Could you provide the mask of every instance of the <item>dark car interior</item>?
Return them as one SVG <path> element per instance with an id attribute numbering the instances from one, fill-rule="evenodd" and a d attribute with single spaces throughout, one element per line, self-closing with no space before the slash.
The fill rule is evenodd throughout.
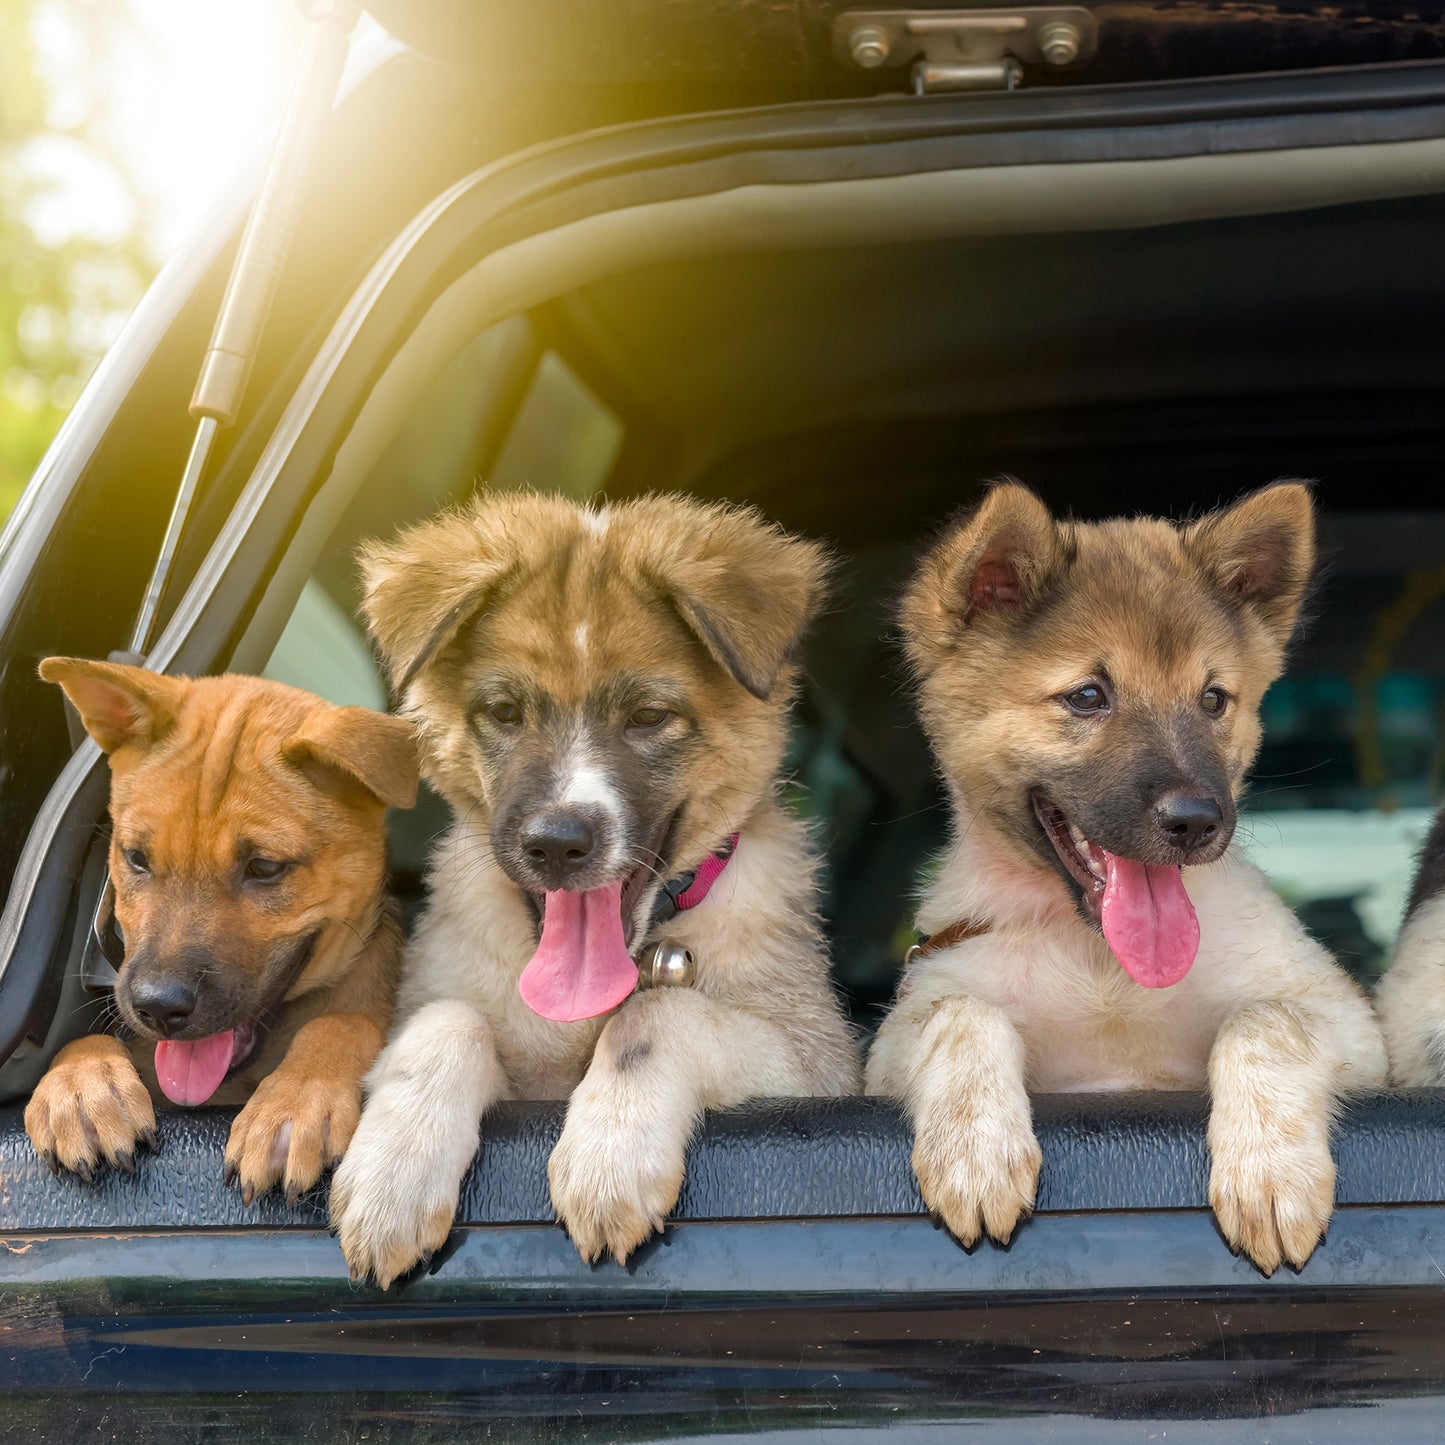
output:
<path id="1" fill-rule="evenodd" d="M 1008 473 L 1032 483 L 1056 511 L 1086 518 L 1148 511 L 1186 518 L 1281 475 L 1316 480 L 1325 565 L 1291 669 L 1272 691 L 1242 838 L 1309 925 L 1367 983 L 1384 965 L 1440 778 L 1445 564 L 1437 476 L 1445 434 L 1438 397 L 1445 366 L 1432 319 L 1445 296 L 1431 257 L 1445 230 L 1445 204 L 1424 199 L 1134 231 L 765 253 L 663 264 L 620 273 L 481 334 L 447 365 L 365 483 L 327 547 L 269 670 L 289 681 L 311 677 L 355 606 L 355 543 L 464 497 L 474 485 L 555 487 L 579 498 L 620 497 L 663 486 L 755 504 L 788 526 L 829 540 L 841 555 L 839 594 L 811 638 L 793 762 L 797 804 L 819 822 L 829 861 L 827 904 L 838 977 L 863 1022 L 888 1000 L 909 930 L 910 889 L 946 830 L 946 810 L 912 714 L 889 611 L 917 550 L 940 520 L 977 498 L 986 479 Z M 443 825 L 444 807 L 433 797 L 414 815 L 396 817 L 395 860 L 401 886 L 418 901 L 426 844 Z M 352 673 L 335 684 L 377 704 L 383 696 L 352 623 Z"/>

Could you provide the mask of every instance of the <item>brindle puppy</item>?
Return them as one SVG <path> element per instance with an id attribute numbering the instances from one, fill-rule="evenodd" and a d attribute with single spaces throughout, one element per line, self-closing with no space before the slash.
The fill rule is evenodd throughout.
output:
<path id="1" fill-rule="evenodd" d="M 1384 1045 L 1367 1000 L 1231 844 L 1242 781 L 1260 743 L 1259 702 L 1280 670 L 1313 563 L 1312 499 L 1303 484 L 1277 484 L 1184 527 L 1149 518 L 1086 524 L 1056 521 L 1032 492 L 1012 483 L 994 488 L 976 511 L 948 528 L 909 587 L 901 613 L 925 725 L 954 799 L 955 839 L 923 897 L 918 926 L 933 937 L 910 969 L 868 1060 L 869 1091 L 902 1097 L 916 1125 L 914 1164 L 925 1200 L 966 1245 L 985 1233 L 1005 1241 L 1032 1204 L 1041 1158 L 1031 1125 L 1028 1091 L 1210 1088 L 1210 1199 L 1226 1240 L 1269 1274 L 1284 1258 L 1301 1266 L 1326 1228 L 1334 1200 L 1329 1121 L 1340 1097 L 1384 1081 Z"/>
<path id="2" fill-rule="evenodd" d="M 116 1011 L 134 1037 L 130 1046 L 104 1033 L 78 1040 L 60 1050 L 26 1108 L 26 1130 L 41 1156 L 88 1179 L 101 1161 L 129 1170 L 139 1142 L 155 1143 L 154 1096 L 179 1106 L 244 1102 L 227 1142 L 226 1171 L 246 1200 L 282 1182 L 292 1202 L 343 1154 L 359 1117 L 361 1079 L 381 1048 L 390 1013 L 401 949 L 400 923 L 384 889 L 386 806 L 411 807 L 419 780 L 411 725 L 363 708 L 334 706 L 300 690 L 252 677 L 177 678 L 108 663 L 51 657 L 40 675 L 61 685 L 110 761 L 112 834 L 109 863 L 124 954 L 115 990 Z"/>
<path id="3" fill-rule="evenodd" d="M 806 831 L 776 800 L 799 638 L 819 602 L 825 562 L 819 548 L 765 525 L 751 512 L 660 495 L 592 511 L 557 497 L 488 497 L 364 552 L 365 613 L 423 743 L 425 772 L 454 808 L 454 823 L 434 855 L 430 907 L 407 951 L 395 1032 L 370 1076 L 361 1127 L 332 1190 L 332 1217 L 353 1273 L 388 1283 L 445 1240 L 484 1112 L 501 1098 L 570 1098 L 566 1126 L 548 1169 L 556 1212 L 584 1257 L 626 1257 L 662 1224 L 681 1187 L 685 1145 L 702 1111 L 760 1096 L 848 1093 L 859 1081 L 854 1045 L 833 993 L 816 918 L 816 856 Z M 639 959 L 665 938 L 689 947 L 696 957 L 696 984 L 636 993 Z"/>

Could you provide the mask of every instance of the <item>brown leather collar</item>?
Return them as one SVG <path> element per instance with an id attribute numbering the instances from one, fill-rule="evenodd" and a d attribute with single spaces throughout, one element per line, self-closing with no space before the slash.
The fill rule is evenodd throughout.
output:
<path id="1" fill-rule="evenodd" d="M 968 940 L 990 933 L 992 926 L 991 922 L 963 919 L 950 926 L 924 938 L 907 950 L 904 957 L 904 968 L 916 960 L 947 949 Z"/>

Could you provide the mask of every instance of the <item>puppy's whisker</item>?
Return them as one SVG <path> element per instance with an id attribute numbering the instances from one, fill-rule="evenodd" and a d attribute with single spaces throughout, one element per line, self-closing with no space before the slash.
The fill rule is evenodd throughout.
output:
<path id="1" fill-rule="evenodd" d="M 623 860 L 635 869 L 643 869 L 661 881 L 666 881 L 665 876 L 659 868 L 645 859 L 628 856 L 624 856 Z"/>
<path id="2" fill-rule="evenodd" d="M 1326 758 L 1314 764 L 1286 772 L 1271 774 L 1254 774 L 1256 779 L 1268 780 L 1300 776 L 1313 772 L 1330 765 L 1334 762 L 1334 758 Z"/>
<path id="3" fill-rule="evenodd" d="M 1278 787 L 1247 792 L 1245 799 L 1246 805 L 1251 804 L 1261 798 L 1289 791 L 1299 791 L 1306 788 L 1308 784 L 1289 784 Z"/>
<path id="4" fill-rule="evenodd" d="M 78 1015 L 98 1007 L 98 1001 L 92 998 L 88 998 L 57 1016 L 57 1022 L 66 1022 Z M 99 1005 L 100 1011 L 97 1018 L 97 1028 L 101 1031 L 108 1031 L 113 1024 L 119 1021 L 119 1015 L 114 1013 L 113 1005 Z"/>
<path id="5" fill-rule="evenodd" d="M 470 856 L 462 855 L 460 862 L 462 868 L 472 880 L 483 876 L 489 871 L 500 869 L 500 863 L 495 856 L 489 853 L 479 853 Z"/>
<path id="6" fill-rule="evenodd" d="M 983 809 L 979 808 L 973 808 L 968 825 L 956 841 L 961 844 L 966 841 L 975 825 L 979 822 Z M 998 795 L 1002 791 L 1004 784 L 1000 783 L 988 794 L 985 804 L 991 804 Z"/>
<path id="7" fill-rule="evenodd" d="M 719 815 L 722 821 L 727 836 L 730 837 L 738 833 L 739 829 L 735 826 L 730 816 L 720 803 L 714 800 L 712 805 Z"/>
<path id="8" fill-rule="evenodd" d="M 358 945 L 364 947 L 368 940 L 368 936 L 359 929 L 349 919 L 341 918 L 333 921 L 339 924 L 352 935 Z"/>
<path id="9" fill-rule="evenodd" d="M 883 827 L 892 826 L 927 814 L 931 812 L 945 811 L 948 805 L 943 799 L 907 813 L 890 818 L 873 821 L 869 826 L 876 827 Z"/>

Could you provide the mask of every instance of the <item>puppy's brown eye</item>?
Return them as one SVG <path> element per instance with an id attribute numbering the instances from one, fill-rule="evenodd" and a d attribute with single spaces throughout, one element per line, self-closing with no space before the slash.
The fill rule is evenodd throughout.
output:
<path id="1" fill-rule="evenodd" d="M 265 883 L 276 882 L 291 868 L 290 863 L 284 861 L 257 857 L 250 860 L 246 865 L 245 873 L 248 880 Z"/>
<path id="2" fill-rule="evenodd" d="M 1062 702 L 1075 714 L 1083 716 L 1096 716 L 1107 712 L 1109 707 L 1109 698 L 1103 687 L 1093 683 L 1088 683 L 1076 689 L 1063 697 Z"/>
<path id="3" fill-rule="evenodd" d="M 1223 713 L 1227 706 L 1229 695 L 1222 689 L 1214 687 L 1205 690 L 1200 699 L 1200 706 L 1207 713 L 1217 716 Z"/>
<path id="4" fill-rule="evenodd" d="M 672 715 L 668 709 L 655 706 L 650 706 L 637 709 L 629 717 L 629 726 L 642 729 L 655 729 L 663 725 Z"/>
<path id="5" fill-rule="evenodd" d="M 122 850 L 122 855 L 126 863 L 135 873 L 145 875 L 150 873 L 150 865 L 148 857 L 142 850 L 132 848 Z"/>
<path id="6" fill-rule="evenodd" d="M 487 715 L 492 721 L 500 726 L 507 727 L 519 726 L 523 720 L 523 712 L 519 705 L 510 701 L 501 701 L 491 705 L 486 709 Z"/>

